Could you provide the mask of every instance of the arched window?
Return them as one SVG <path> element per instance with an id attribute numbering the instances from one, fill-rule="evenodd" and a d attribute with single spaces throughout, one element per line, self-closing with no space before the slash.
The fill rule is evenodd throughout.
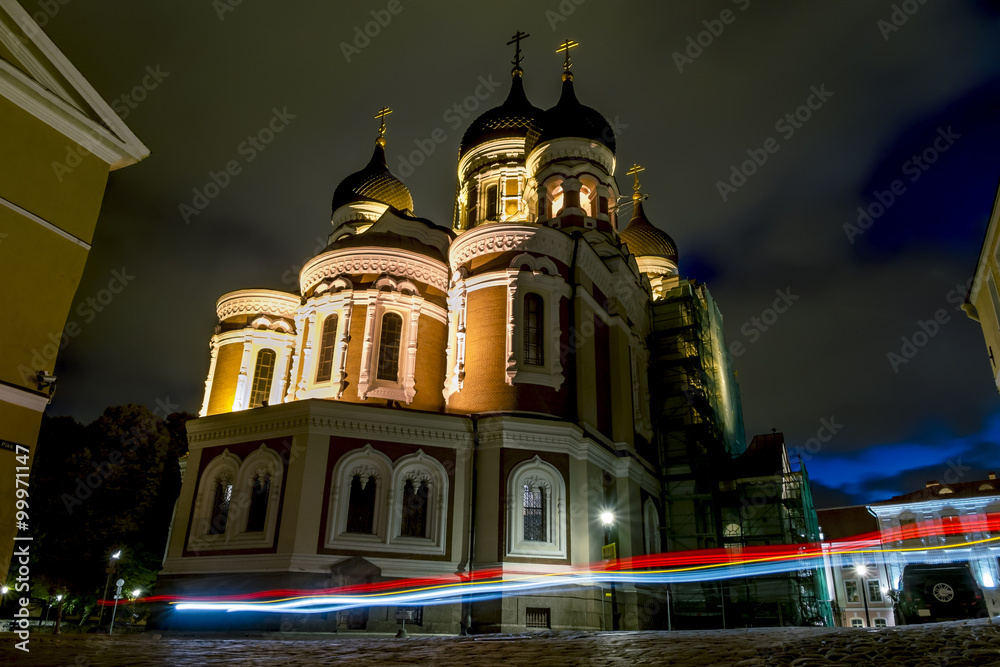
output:
<path id="1" fill-rule="evenodd" d="M 402 330 L 402 319 L 400 315 L 391 312 L 385 314 L 382 319 L 381 333 L 379 340 L 379 349 L 377 373 L 377 379 L 397 382 L 399 373 L 400 349 Z"/>
<path id="2" fill-rule="evenodd" d="M 527 541 L 546 542 L 546 528 L 547 520 L 544 488 L 534 487 L 526 483 L 523 487 L 523 539 Z"/>
<path id="3" fill-rule="evenodd" d="M 253 477 L 246 532 L 259 532 L 265 529 L 268 502 L 271 485 L 271 474 L 266 471 L 262 471 Z"/>
<path id="4" fill-rule="evenodd" d="M 404 485 L 400 536 L 409 537 L 418 537 L 422 538 L 427 536 L 427 522 L 429 487 L 427 481 L 420 481 L 409 478 Z"/>
<path id="5" fill-rule="evenodd" d="M 221 475 L 215 479 L 215 485 L 211 517 L 208 534 L 225 534 L 228 518 L 229 510 L 233 489 L 233 480 L 228 476 Z"/>
<path id="6" fill-rule="evenodd" d="M 544 333 L 543 300 L 540 295 L 533 293 L 526 293 L 524 299 L 523 355 L 525 364 L 540 366 L 544 365 L 544 354 L 543 349 Z"/>
<path id="7" fill-rule="evenodd" d="M 374 477 L 369 477 L 363 480 L 360 474 L 354 474 L 351 484 L 346 532 L 352 533 L 373 534 L 374 530 L 373 523 L 374 519 L 377 481 Z"/>
<path id="8" fill-rule="evenodd" d="M 255 368 L 249 407 L 253 408 L 262 406 L 264 401 L 268 400 L 271 388 L 276 357 L 276 353 L 270 349 L 262 349 L 258 354 Z"/>
<path id="9" fill-rule="evenodd" d="M 327 317 L 324 321 L 320 341 L 319 360 L 317 366 L 317 371 L 316 382 L 325 382 L 331 380 L 333 361 L 337 330 L 338 316 L 334 314 Z"/>
<path id="10" fill-rule="evenodd" d="M 491 185 L 487 187 L 485 204 L 486 208 L 486 220 L 490 221 L 494 221 L 498 220 L 498 187 L 495 185 Z"/>

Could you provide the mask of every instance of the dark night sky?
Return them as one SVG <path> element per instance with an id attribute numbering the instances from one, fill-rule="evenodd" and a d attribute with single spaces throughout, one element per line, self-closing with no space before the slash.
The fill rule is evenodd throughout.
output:
<path id="1" fill-rule="evenodd" d="M 75 304 L 98 292 L 122 266 L 135 278 L 100 314 L 69 316 L 83 328 L 59 357 L 59 391 L 49 411 L 89 421 L 105 407 L 130 401 L 196 411 L 200 408 L 217 296 L 242 287 L 283 288 L 329 230 L 330 199 L 336 184 L 370 157 L 378 107 L 391 105 L 387 154 L 397 175 L 402 158 L 439 128 L 447 138 L 407 179 L 419 215 L 450 224 L 458 142 L 469 120 L 456 127 L 452 106 L 475 94 L 480 78 L 500 84 L 473 115 L 503 102 L 512 53 L 505 43 L 516 28 L 532 34 L 525 44 L 526 89 L 533 103 L 546 109 L 557 101 L 561 67 L 554 47 L 567 36 L 582 43 L 573 53 L 578 96 L 618 125 L 618 183 L 628 192 L 627 165 L 643 163 L 648 217 L 675 238 L 681 250 L 681 274 L 706 281 L 724 313 L 728 340 L 745 344 L 736 360 L 748 434 L 782 430 L 791 445 L 803 445 L 829 419 L 842 426 L 807 462 L 820 506 L 879 499 L 949 475 L 949 460 L 966 480 L 1000 466 L 1000 404 L 980 330 L 955 305 L 974 269 L 1000 173 L 1000 3 L 981 0 L 905 2 L 919 9 L 885 39 L 878 22 L 891 20 L 892 2 L 867 0 L 815 3 L 714 0 L 710 2 L 402 2 L 402 10 L 348 63 L 341 47 L 388 2 L 242 2 L 220 15 L 227 0 L 159 3 L 89 0 L 61 5 L 43 28 L 109 103 L 142 82 L 147 66 L 169 73 L 124 119 L 153 152 L 146 162 L 111 174 L 92 252 Z M 178 208 L 232 159 L 243 171 L 188 225 Z M 772 136 L 780 149 L 724 202 L 716 183 Z M 850 241 L 844 227 L 898 178 L 907 189 L 867 231 Z M 913 359 L 894 372 L 887 357 L 941 308 L 949 318 Z M 735 19 L 680 73 L 673 54 L 728 8 Z M 239 144 L 267 124 L 276 108 L 296 116 L 250 163 Z M 812 86 L 833 93 L 791 136 L 775 123 L 807 101 Z M 914 182 L 907 163 L 949 129 L 959 138 Z M 763 332 L 753 323 L 773 304 L 779 289 L 799 298 Z M 36 2 L 21 0 L 30 13 L 44 11 Z"/>

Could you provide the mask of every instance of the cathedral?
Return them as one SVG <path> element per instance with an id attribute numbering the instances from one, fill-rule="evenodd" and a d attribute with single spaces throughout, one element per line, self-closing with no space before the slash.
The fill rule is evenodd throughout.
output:
<path id="1" fill-rule="evenodd" d="M 188 423 L 190 450 L 157 593 L 180 595 L 221 595 L 284 588 L 317 589 L 411 577 L 464 576 L 493 567 L 509 573 L 548 573 L 667 549 L 665 428 L 676 442 L 685 424 L 658 414 L 676 397 L 711 408 L 715 436 L 734 457 L 743 450 L 739 396 L 717 318 L 708 340 L 716 356 L 699 357 L 699 371 L 686 380 L 667 381 L 651 354 L 654 343 L 667 364 L 681 355 L 656 342 L 657 307 L 682 292 L 715 308 L 703 286 L 679 278 L 677 245 L 644 212 L 638 164 L 628 170 L 630 194 L 618 190 L 615 134 L 604 115 L 578 100 L 567 40 L 558 102 L 548 110 L 533 106 L 524 92 L 519 35 L 507 99 L 472 122 L 463 135 L 458 154 L 455 212 L 450 226 L 419 217 L 412 193 L 386 166 L 386 107 L 368 163 L 342 180 L 333 192 L 328 245 L 300 269 L 297 292 L 245 288 L 219 297 L 201 418 Z M 410 629 L 427 632 L 510 632 L 532 628 L 637 629 L 651 624 L 642 591 L 623 585 L 610 597 L 596 587 L 412 609 Z M 396 631 L 394 608 L 372 607 L 293 619 L 295 628 L 316 631 Z M 153 622 L 161 628 L 290 629 L 289 621 L 258 613 L 190 617 L 164 607 Z"/>

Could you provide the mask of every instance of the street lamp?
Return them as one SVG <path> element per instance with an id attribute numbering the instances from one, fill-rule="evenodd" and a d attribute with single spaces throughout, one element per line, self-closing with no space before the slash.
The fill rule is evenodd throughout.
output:
<path id="1" fill-rule="evenodd" d="M 115 561 L 121 558 L 122 549 L 118 549 L 110 554 L 108 566 L 106 570 L 108 576 L 107 577 L 105 591 L 102 599 L 106 600 L 107 598 L 111 577 L 115 570 Z M 103 625 L 103 618 L 104 606 L 102 606 L 99 618 L 99 625 Z"/>
<path id="2" fill-rule="evenodd" d="M 863 564 L 855 566 L 855 571 L 861 582 L 861 596 L 864 604 L 865 616 L 865 628 L 870 627 L 871 623 L 867 600 L 867 582 L 865 578 L 869 572 L 867 566 Z"/>
<path id="3" fill-rule="evenodd" d="M 612 531 L 614 527 L 614 513 L 608 510 L 605 510 L 600 513 L 599 518 L 605 529 L 605 547 L 603 555 L 607 561 L 613 559 L 617 561 L 617 546 L 616 541 L 612 543 Z M 619 622 L 615 582 L 612 580 L 610 583 L 611 592 L 612 614 L 612 629 L 616 631 L 620 629 Z M 614 547 L 609 550 L 608 547 Z"/>
<path id="4" fill-rule="evenodd" d="M 134 589 L 132 592 L 132 597 L 134 598 L 138 598 L 142 592 L 141 589 Z"/>

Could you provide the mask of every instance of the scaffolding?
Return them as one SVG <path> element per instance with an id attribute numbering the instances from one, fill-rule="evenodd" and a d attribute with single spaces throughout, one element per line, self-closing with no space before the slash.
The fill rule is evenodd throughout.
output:
<path id="1" fill-rule="evenodd" d="M 661 493 L 664 503 L 662 533 L 664 548 L 673 551 L 724 547 L 734 549 L 760 545 L 816 542 L 819 538 L 818 523 L 809 491 L 807 473 L 799 461 L 790 461 L 780 433 L 757 437 L 747 448 L 744 438 L 740 397 L 730 356 L 724 346 L 721 313 L 705 286 L 692 281 L 680 281 L 652 306 L 651 365 L 656 436 L 661 472 Z M 675 627 L 695 628 L 822 624 L 830 619 L 824 578 L 813 569 L 786 574 L 671 586 L 671 606 Z"/>

